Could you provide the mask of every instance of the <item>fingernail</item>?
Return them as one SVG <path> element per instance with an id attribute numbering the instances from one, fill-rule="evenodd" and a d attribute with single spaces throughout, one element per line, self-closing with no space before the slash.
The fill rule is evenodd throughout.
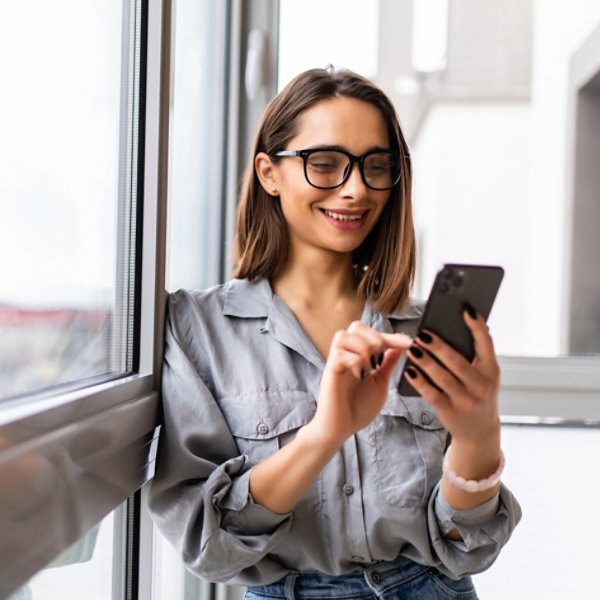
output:
<path id="1" fill-rule="evenodd" d="M 417 373 L 413 367 L 407 367 L 405 370 L 406 374 L 412 379 L 416 379 L 417 375 Z"/>
<path id="2" fill-rule="evenodd" d="M 433 340 L 432 336 L 425 332 L 420 332 L 417 337 L 424 343 L 428 344 L 432 342 Z"/>
<path id="3" fill-rule="evenodd" d="M 371 355 L 370 359 L 372 372 L 373 370 L 374 372 L 377 368 L 377 360 L 375 356 L 373 355 Z"/>
<path id="4" fill-rule="evenodd" d="M 384 352 L 380 353 L 377 359 L 377 363 L 379 366 L 383 363 L 384 359 Z"/>
<path id="5" fill-rule="evenodd" d="M 414 346 L 410 348 L 409 351 L 414 357 L 418 359 L 423 357 L 423 352 L 418 348 Z"/>
<path id="6" fill-rule="evenodd" d="M 477 313 L 475 309 L 469 304 L 465 304 L 465 309 L 470 317 L 473 319 L 476 319 L 477 317 Z"/>
<path id="7" fill-rule="evenodd" d="M 364 380 L 365 376 L 365 370 L 362 368 L 361 367 L 360 376 L 361 380 Z"/>

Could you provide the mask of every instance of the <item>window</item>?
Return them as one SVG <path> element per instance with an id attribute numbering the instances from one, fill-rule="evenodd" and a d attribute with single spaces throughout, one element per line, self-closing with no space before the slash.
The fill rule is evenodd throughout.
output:
<path id="1" fill-rule="evenodd" d="M 0 50 L 4 58 L 0 88 L 4 106 L 0 116 L 0 207 L 3 217 L 0 223 L 0 252 L 4 258 L 0 264 L 0 400 L 46 388 L 100 376 L 126 373 L 132 369 L 133 289 L 136 259 L 134 242 L 137 204 L 135 173 L 137 158 L 139 73 L 133 61 L 136 41 L 135 18 L 130 19 L 130 2 L 36 2 L 3 4 L 0 22 Z"/>
<path id="2" fill-rule="evenodd" d="M 165 162 L 158 143 L 168 130 L 169 33 L 170 13 L 159 0 L 61 1 L 51 4 L 36 0 L 22 6 L 3 3 L 0 12 L 3 109 L 0 121 L 1 248 L 5 258 L 0 266 L 0 372 L 0 597 L 10 597 L 51 561 L 71 566 L 42 573 L 28 584 L 37 596 L 52 590 L 38 582 L 55 576 L 69 582 L 70 572 L 112 574 L 102 589 L 118 599 L 137 585 L 139 510 L 128 500 L 126 512 L 114 512 L 114 531 L 109 514 L 132 495 L 151 477 L 157 425 L 157 390 L 164 308 L 164 262 L 158 249 L 164 248 L 165 214 Z"/>

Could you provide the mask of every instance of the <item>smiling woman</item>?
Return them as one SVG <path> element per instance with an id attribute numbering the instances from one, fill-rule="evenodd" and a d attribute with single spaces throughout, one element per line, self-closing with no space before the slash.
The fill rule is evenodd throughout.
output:
<path id="1" fill-rule="evenodd" d="M 248 586 L 247 598 L 282 595 L 282 589 L 294 589 L 295 598 L 329 598 L 320 591 L 334 587 L 372 599 L 392 588 L 405 598 L 478 598 L 469 575 L 487 568 L 494 561 L 520 519 L 520 506 L 499 479 L 504 464 L 499 444 L 498 392 L 499 372 L 490 336 L 482 318 L 474 314 L 464 319 L 475 339 L 476 358 L 470 363 L 437 336 L 422 344 L 413 385 L 421 397 L 400 396 L 396 368 L 403 351 L 413 347 L 420 308 L 407 298 L 414 271 L 414 241 L 411 210 L 411 170 L 409 155 L 394 109 L 381 89 L 350 70 L 314 69 L 300 74 L 269 104 L 259 127 L 240 200 L 236 238 L 239 261 L 235 279 L 203 291 L 180 291 L 170 296 L 163 377 L 164 421 L 149 506 L 159 528 L 182 553 L 189 569 L 208 580 Z M 454 473 L 469 480 L 486 480 L 486 485 L 460 486 Z"/>

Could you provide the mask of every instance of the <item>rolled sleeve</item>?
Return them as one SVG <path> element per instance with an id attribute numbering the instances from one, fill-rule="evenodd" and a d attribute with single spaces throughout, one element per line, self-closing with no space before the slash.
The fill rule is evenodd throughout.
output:
<path id="1" fill-rule="evenodd" d="M 456 578 L 486 570 L 494 562 L 520 520 L 522 515 L 520 507 L 513 495 L 503 484 L 498 494 L 485 503 L 470 509 L 462 510 L 452 507 L 445 498 L 438 483 L 431 497 L 428 509 L 428 522 L 433 550 L 440 562 L 438 568 L 449 576 Z M 462 537 L 461 541 L 450 540 L 446 537 L 452 529 L 457 529 Z"/>
<path id="2" fill-rule="evenodd" d="M 201 577 L 216 582 L 231 581 L 240 576 L 245 584 L 257 577 L 269 576 L 270 560 L 261 560 L 274 549 L 291 527 L 291 514 L 279 515 L 253 502 L 249 490 L 250 462 L 246 456 L 241 455 L 225 419 L 210 391 L 187 354 L 179 329 L 185 330 L 185 324 L 178 323 L 172 307 L 167 324 L 162 388 L 163 404 L 163 422 L 160 433 L 156 472 L 150 487 L 148 507 L 157 527 L 183 557 L 187 567 Z M 256 565 L 261 562 L 260 574 Z"/>

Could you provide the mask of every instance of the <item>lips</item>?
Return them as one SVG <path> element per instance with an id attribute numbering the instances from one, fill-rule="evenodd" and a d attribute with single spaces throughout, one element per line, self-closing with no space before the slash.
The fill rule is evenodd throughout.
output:
<path id="1" fill-rule="evenodd" d="M 360 221 L 363 218 L 367 211 L 332 210 L 326 209 L 320 209 L 324 214 L 330 218 L 342 223 L 347 223 Z"/>

